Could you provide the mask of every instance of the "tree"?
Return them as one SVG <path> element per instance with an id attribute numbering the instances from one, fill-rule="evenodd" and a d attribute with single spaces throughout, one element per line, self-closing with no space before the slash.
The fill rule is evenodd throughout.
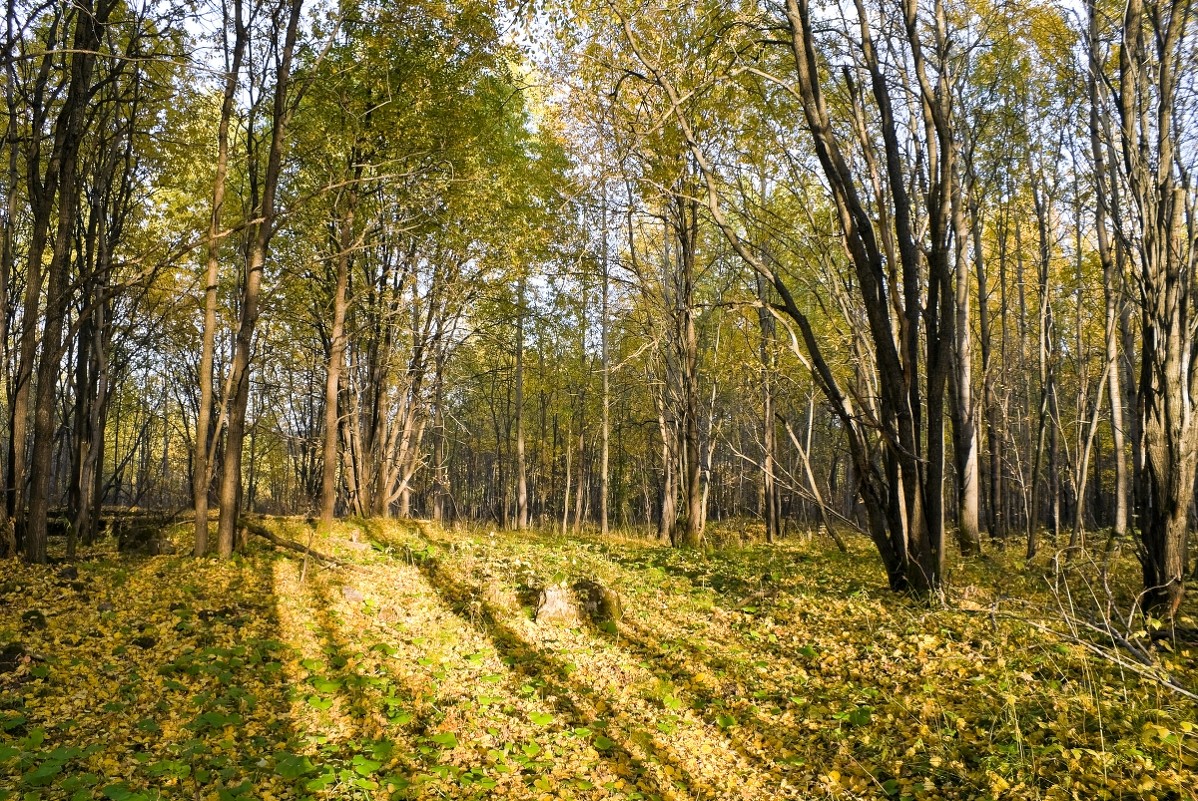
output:
<path id="1" fill-rule="evenodd" d="M 217 136 L 217 155 L 207 242 L 204 293 L 204 312 L 199 377 L 200 398 L 197 414 L 195 445 L 192 463 L 195 538 L 194 553 L 198 558 L 208 551 L 209 527 L 208 508 L 217 433 L 212 432 L 212 414 L 214 402 L 213 371 L 215 349 L 219 279 L 221 223 L 224 209 L 230 146 L 230 128 L 234 114 L 234 106 L 243 60 L 249 37 L 241 0 L 234 0 L 231 17 L 221 21 L 225 38 L 231 25 L 233 32 L 232 47 L 224 54 L 227 61 Z M 224 14 L 228 15 L 228 7 L 223 7 Z"/>
<path id="2" fill-rule="evenodd" d="M 221 508 L 218 524 L 218 553 L 224 559 L 232 555 L 235 545 L 235 535 L 242 502 L 242 476 L 241 469 L 248 403 L 253 337 L 258 319 L 262 277 L 275 224 L 276 199 L 282 168 L 287 125 L 290 114 L 289 94 L 292 62 L 297 42 L 302 0 L 288 0 L 280 5 L 280 13 L 273 19 L 285 28 L 277 55 L 274 77 L 273 102 L 271 108 L 269 143 L 261 185 L 251 213 L 250 236 L 240 305 L 241 311 L 230 374 L 231 395 L 219 497 Z M 251 146 L 251 160 L 256 155 Z M 251 131 L 250 142 L 255 141 Z"/>
<path id="3" fill-rule="evenodd" d="M 1122 202 L 1127 243 L 1136 263 L 1140 318 L 1140 357 L 1137 411 L 1142 429 L 1142 469 L 1136 501 L 1144 585 L 1143 607 L 1172 617 L 1180 605 L 1184 594 L 1186 533 L 1198 459 L 1198 365 L 1194 363 L 1196 290 L 1189 270 L 1192 237 L 1186 220 L 1192 216 L 1194 196 L 1186 177 L 1192 167 L 1180 142 L 1187 100 L 1185 71 L 1192 57 L 1194 16 L 1190 2 L 1163 3 L 1128 0 L 1118 31 L 1119 49 L 1116 104 L 1119 125 L 1116 139 L 1121 157 L 1119 181 L 1127 193 Z"/>

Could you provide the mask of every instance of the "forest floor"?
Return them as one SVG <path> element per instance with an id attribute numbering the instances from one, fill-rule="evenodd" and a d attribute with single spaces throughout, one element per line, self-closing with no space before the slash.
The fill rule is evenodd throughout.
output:
<path id="1" fill-rule="evenodd" d="M 1075 638 L 1061 606 L 1083 618 L 1090 587 L 1085 559 L 1075 560 L 1070 581 L 1055 581 L 1049 556 L 1025 564 L 1013 550 L 950 565 L 946 597 L 930 606 L 890 594 L 867 541 L 855 542 L 844 556 L 820 539 L 684 553 L 633 539 L 441 529 L 428 524 L 355 521 L 314 539 L 313 547 L 347 563 L 335 568 L 255 541 L 247 554 L 224 563 L 181 556 L 124 557 L 100 546 L 72 567 L 0 564 L 0 799 L 147 799 L 556 798 L 571 799 L 967 798 L 1198 799 L 1198 706 L 1152 677 L 1198 688 L 1198 644 L 1145 637 L 1137 641 L 1157 666 L 1150 669 L 1079 627 Z M 535 588 L 588 578 L 620 593 L 624 612 L 618 622 L 534 623 Z M 272 521 L 278 535 L 306 543 L 312 530 L 301 521 Z M 1135 582 L 1135 561 L 1120 556 L 1115 574 Z M 1178 622 L 1194 630 L 1195 606 L 1191 599 Z"/>

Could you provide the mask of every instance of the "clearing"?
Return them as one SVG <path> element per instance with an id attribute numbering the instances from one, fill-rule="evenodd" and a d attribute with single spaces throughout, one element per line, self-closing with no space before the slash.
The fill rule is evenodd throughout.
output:
<path id="1" fill-rule="evenodd" d="M 867 542 L 842 555 L 818 539 L 690 553 L 629 539 L 437 528 L 428 523 L 350 521 L 312 546 L 346 563 L 339 568 L 255 541 L 248 553 L 225 562 L 181 556 L 125 557 L 100 549 L 69 567 L 0 563 L 0 799 L 542 798 L 711 799 L 810 798 L 1198 798 L 1198 713 L 1193 702 L 1134 671 L 1147 671 L 1125 653 L 1103 658 L 1101 639 L 1060 637 L 1044 627 L 1068 633 L 1043 560 L 1026 566 L 1011 553 L 948 566 L 949 597 L 930 607 L 890 594 Z M 625 614 L 616 622 L 534 623 L 536 589 L 583 578 L 619 592 Z M 1180 638 L 1156 640 L 1157 669 L 1190 688 L 1198 677 L 1198 648 Z M 277 535 L 302 543 L 314 535 L 302 521 L 268 521 Z M 1135 566 L 1124 556 L 1118 574 L 1135 578 Z M 1193 627 L 1192 601 L 1181 621 Z"/>

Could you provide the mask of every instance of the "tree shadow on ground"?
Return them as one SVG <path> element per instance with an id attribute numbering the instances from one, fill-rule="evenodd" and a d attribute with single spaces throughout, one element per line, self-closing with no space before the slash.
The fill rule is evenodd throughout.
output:
<path id="1" fill-rule="evenodd" d="M 374 662 L 366 660 L 348 635 L 349 625 L 338 608 L 339 594 L 347 600 L 354 597 L 343 570 L 325 574 L 320 581 L 309 578 L 292 591 L 314 641 L 306 647 L 315 653 L 300 663 L 306 672 L 300 694 L 321 728 L 312 732 L 311 744 L 323 759 L 313 772 L 318 784 L 334 776 L 337 783 L 348 784 L 347 790 L 375 790 L 378 784 L 404 786 L 422 767 L 414 757 L 415 741 L 428 726 L 428 717 L 405 714 L 401 721 L 399 714 L 414 707 L 414 689 Z M 298 582 L 297 577 L 290 576 L 287 583 Z M 370 647 L 363 641 L 360 648 Z"/>
<path id="2" fill-rule="evenodd" d="M 525 635 L 501 617 L 508 613 L 488 601 L 486 589 L 473 584 L 451 560 L 442 562 L 427 545 L 446 545 L 415 524 L 415 541 L 388 539 L 389 544 L 405 546 L 426 579 L 448 606 L 484 630 L 511 668 L 543 682 L 546 694 L 564 715 L 585 724 L 597 716 L 596 707 L 610 706 L 616 714 L 615 727 L 629 730 L 617 750 L 607 755 L 614 761 L 632 761 L 637 774 L 654 780 L 658 792 L 677 789 L 688 796 L 698 794 L 753 797 L 738 777 L 754 772 L 752 764 L 765 764 L 731 746 L 714 745 L 725 737 L 698 719 L 691 721 L 701 727 L 688 730 L 686 738 L 656 724 L 672 717 L 667 709 L 655 707 L 648 696 L 637 695 L 634 708 L 618 696 L 600 692 L 579 678 L 587 672 L 560 658 L 555 651 L 531 643 Z M 617 671 L 618 681 L 628 682 L 637 672 L 652 681 L 651 669 L 620 657 L 617 664 L 607 666 Z M 663 772 L 657 768 L 655 776 L 647 776 L 647 762 L 669 767 Z M 596 673 L 594 669 L 604 669 L 602 658 L 590 673 L 601 682 L 606 673 Z M 600 649 L 594 653 L 615 656 L 620 650 Z M 580 636 L 577 641 L 586 648 L 587 636 Z M 726 770 L 711 770 L 715 764 L 723 764 Z"/>
<path id="3" fill-rule="evenodd" d="M 484 601 L 480 603 L 478 590 L 462 582 L 435 557 L 427 556 L 416 560 L 416 565 L 443 603 L 465 620 L 478 627 L 485 633 L 503 660 L 518 674 L 541 680 L 544 700 L 574 726 L 596 727 L 607 737 L 611 747 L 599 749 L 602 757 L 616 765 L 626 764 L 640 781 L 649 783 L 648 791 L 663 797 L 674 797 L 678 790 L 692 794 L 699 788 L 684 766 L 648 746 L 634 744 L 630 738 L 620 739 L 614 728 L 605 722 L 595 703 L 606 699 L 594 698 L 593 689 L 571 679 L 571 671 L 564 662 L 551 653 L 525 642 L 516 631 L 501 621 L 492 605 Z M 672 765 L 680 777 L 677 787 L 664 782 L 650 770 L 646 759 Z"/>
<path id="4" fill-rule="evenodd" d="M 659 633 L 634 622 L 635 612 L 631 612 L 619 623 L 618 634 L 610 636 L 588 629 L 590 639 L 612 644 L 627 655 L 626 663 L 653 665 L 650 672 L 669 675 L 671 682 L 686 686 L 687 705 L 710 730 L 749 765 L 778 774 L 790 773 L 794 768 L 791 764 L 768 755 L 757 743 L 779 744 L 787 731 L 797 731 L 797 727 L 780 727 L 777 722 L 763 718 L 735 703 L 741 696 L 725 688 L 745 682 L 747 694 L 754 690 L 753 677 L 745 671 L 747 662 L 684 642 L 680 646 L 683 653 L 671 653 L 659 640 Z M 458 579 L 457 596 L 474 600 L 482 594 L 481 588 L 468 586 Z M 719 674 L 726 677 L 725 686 L 715 686 L 698 678 L 704 673 Z M 427 542 L 443 546 L 447 543 L 417 524 L 420 537 Z M 769 699 L 744 699 L 753 703 L 764 700 L 786 706 L 787 698 L 776 688 Z M 620 561 L 629 566 L 619 570 L 645 570 L 646 561 L 633 558 Z M 668 559 L 671 555 L 666 548 L 657 557 Z M 452 568 L 441 566 L 438 571 L 450 572 Z M 673 615 L 663 610 L 661 614 L 673 619 Z M 835 744 L 829 744 L 829 749 L 835 750 Z M 651 557 L 650 565 L 658 560 Z M 733 712 L 737 718 L 728 718 Z"/>
<path id="5" fill-rule="evenodd" d="M 0 618 L 0 635 L 9 628 L 9 619 L 35 608 L 45 610 L 45 626 L 18 632 L 32 660 L 0 678 L 0 707 L 8 723 L 23 718 L 19 725 L 0 724 L 0 748 L 17 752 L 0 763 L 0 789 L 67 796 L 97 794 L 134 801 L 180 795 L 246 797 L 266 787 L 281 788 L 273 759 L 277 749 L 297 744 L 282 663 L 284 656 L 268 561 L 255 556 L 228 563 L 182 557 L 123 557 L 103 549 L 105 544 L 71 567 L 73 578 L 56 568 L 8 563 L 0 566 L 0 578 L 26 587 L 21 603 L 7 604 Z"/>

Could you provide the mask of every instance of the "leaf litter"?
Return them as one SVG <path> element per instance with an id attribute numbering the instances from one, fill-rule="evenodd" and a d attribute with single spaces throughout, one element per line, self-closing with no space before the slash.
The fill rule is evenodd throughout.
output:
<path id="1" fill-rule="evenodd" d="M 988 615 L 1009 597 L 1047 597 L 1035 571 L 999 554 L 1000 564 L 954 566 L 950 577 L 960 598 L 929 607 L 887 593 L 865 547 L 844 556 L 810 540 L 706 552 L 674 550 L 639 541 L 441 528 L 422 523 L 353 521 L 313 540 L 348 566 L 334 569 L 258 546 L 228 562 L 179 556 L 124 558 L 103 549 L 88 552 L 70 576 L 59 569 L 0 562 L 0 799 L 187 799 L 214 801 L 341 798 L 732 799 L 1194 798 L 1198 787 L 1196 709 L 1174 694 L 1013 616 Z M 537 624 L 531 607 L 536 587 L 589 580 L 619 593 L 624 615 L 617 621 Z M 1194 650 L 1183 643 L 1166 656 L 1173 674 L 1192 679 L 1197 671 Z M 311 532 L 298 521 L 274 521 L 279 536 L 306 542 Z"/>

